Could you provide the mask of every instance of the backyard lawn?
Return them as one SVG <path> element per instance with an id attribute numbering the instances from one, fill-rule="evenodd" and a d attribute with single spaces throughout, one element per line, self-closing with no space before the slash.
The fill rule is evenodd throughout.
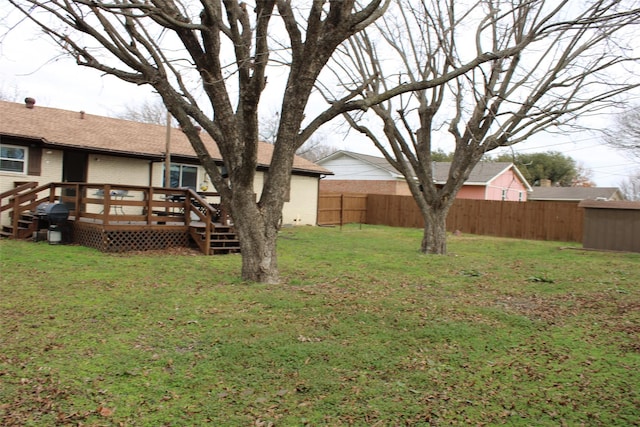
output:
<path id="1" fill-rule="evenodd" d="M 342 228 L 303 227 L 282 229 L 279 241 L 279 260 L 283 283 L 277 286 L 240 282 L 240 255 L 206 257 L 188 250 L 112 255 L 79 246 L 0 240 L 0 424 L 4 426 L 428 426 L 452 425 L 623 426 L 640 425 L 640 254 L 608 253 L 582 250 L 575 244 L 450 235 L 448 256 L 426 256 L 419 253 L 421 230 L 355 225 Z"/>

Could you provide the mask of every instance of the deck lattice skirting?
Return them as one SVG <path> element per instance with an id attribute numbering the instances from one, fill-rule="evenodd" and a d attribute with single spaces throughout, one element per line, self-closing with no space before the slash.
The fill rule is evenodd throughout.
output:
<path id="1" fill-rule="evenodd" d="M 76 221 L 73 225 L 73 242 L 85 246 L 97 249 L 102 252 L 115 253 L 134 251 L 161 250 L 174 247 L 189 247 L 188 227 L 180 226 L 171 227 L 167 226 L 142 229 L 139 228 L 128 230 L 122 228 L 106 227 L 102 225 Z"/>

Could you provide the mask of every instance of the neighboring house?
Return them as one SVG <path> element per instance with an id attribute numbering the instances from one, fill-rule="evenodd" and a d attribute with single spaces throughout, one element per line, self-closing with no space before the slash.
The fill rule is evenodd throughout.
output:
<path id="1" fill-rule="evenodd" d="M 624 200 L 624 196 L 618 188 L 614 187 L 560 187 L 542 186 L 540 187 L 533 187 L 533 190 L 529 196 L 529 201 L 554 201 L 577 202 L 585 200 L 612 201 L 617 201 Z"/>
<path id="2" fill-rule="evenodd" d="M 165 126 L 130 121 L 38 106 L 0 101 L 0 193 L 14 188 L 16 184 L 35 180 L 41 185 L 53 182 L 79 182 L 113 184 L 121 184 L 164 187 L 164 174 L 167 130 Z M 289 198 L 283 209 L 283 224 L 316 224 L 319 178 L 331 172 L 300 157 L 295 156 Z M 171 187 L 194 187 L 198 189 L 201 183 L 210 182 L 199 162 L 186 136 L 178 129 L 173 128 L 170 133 Z M 274 147 L 266 143 L 260 143 L 258 155 L 258 167 L 254 184 L 256 193 L 260 194 Z M 215 142 L 207 135 L 203 133 L 203 140 L 221 168 L 223 163 Z M 210 185 L 208 191 L 215 191 Z"/>
<path id="3" fill-rule="evenodd" d="M 333 172 L 333 175 L 325 177 L 320 183 L 320 192 L 360 193 L 400 195 L 411 195 L 404 176 L 398 173 L 384 158 L 345 151 L 339 151 L 318 161 L 317 164 Z M 532 189 L 520 172 L 512 163 L 504 162 L 480 162 L 473 170 L 456 197 L 464 199 L 527 201 L 527 194 Z M 450 162 L 434 162 L 434 177 L 437 185 L 445 185 L 450 167 Z"/>

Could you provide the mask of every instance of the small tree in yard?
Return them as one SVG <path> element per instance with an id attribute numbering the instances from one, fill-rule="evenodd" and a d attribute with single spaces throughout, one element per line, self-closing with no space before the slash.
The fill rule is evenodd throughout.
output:
<path id="1" fill-rule="evenodd" d="M 366 135 L 380 150 L 388 161 L 404 176 L 423 215 L 425 226 L 421 248 L 424 253 L 442 254 L 446 252 L 446 216 L 457 194 L 472 170 L 486 153 L 497 148 L 514 145 L 540 132 L 554 128 L 570 129 L 578 118 L 612 105 L 617 96 L 639 85 L 639 78 L 624 67 L 632 67 L 637 58 L 630 57 L 624 42 L 633 39 L 630 27 L 640 23 L 640 11 L 637 2 L 612 0 L 572 1 L 521 0 L 515 1 L 488 0 L 465 2 L 450 0 L 398 0 L 379 22 L 346 43 L 339 62 L 332 67 L 344 85 L 362 86 L 366 96 L 373 97 L 399 82 L 433 81 L 488 51 L 518 47 L 517 52 L 479 65 L 469 72 L 436 86 L 402 95 L 372 106 L 366 114 L 345 114 L 351 126 Z M 448 137 L 454 152 L 446 184 L 435 185 L 432 168 L 434 142 Z"/>

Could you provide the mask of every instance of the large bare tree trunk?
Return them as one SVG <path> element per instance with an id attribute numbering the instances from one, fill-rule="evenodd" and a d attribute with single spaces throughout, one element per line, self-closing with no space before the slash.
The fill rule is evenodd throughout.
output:
<path id="1" fill-rule="evenodd" d="M 424 231 L 421 246 L 421 252 L 427 254 L 438 254 L 442 255 L 447 253 L 446 226 L 446 219 L 449 208 L 440 209 L 428 207 L 423 213 L 423 217 L 425 221 Z"/>
<path id="2" fill-rule="evenodd" d="M 242 278 L 248 281 L 272 284 L 279 283 L 276 246 L 278 227 L 277 221 L 274 225 L 272 218 L 265 217 L 265 212 L 261 211 L 255 201 L 253 194 L 235 194 L 233 208 L 233 220 L 240 243 L 242 254 Z"/>

